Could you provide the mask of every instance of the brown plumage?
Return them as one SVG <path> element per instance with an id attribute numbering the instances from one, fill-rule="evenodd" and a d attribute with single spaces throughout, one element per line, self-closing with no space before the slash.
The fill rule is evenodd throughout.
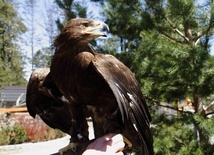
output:
<path id="1" fill-rule="evenodd" d="M 37 97 L 28 97 L 31 96 L 30 87 L 35 87 L 34 89 L 38 90 L 38 84 L 32 85 L 32 77 L 28 84 L 27 102 L 29 111 L 32 116 L 36 114 L 42 115 L 48 125 L 61 129 L 62 128 L 60 123 L 55 123 L 54 117 L 59 117 L 59 120 L 63 121 L 70 127 L 67 131 L 71 136 L 71 142 L 86 142 L 88 135 L 88 129 L 86 117 L 92 117 L 95 135 L 96 138 L 102 136 L 107 133 L 120 133 L 129 140 L 133 144 L 128 146 L 124 152 L 139 152 L 142 154 L 153 155 L 153 139 L 149 128 L 151 119 L 144 99 L 137 81 L 131 71 L 121 62 L 113 56 L 105 54 L 96 53 L 94 49 L 88 43 L 99 36 L 106 36 L 106 31 L 108 31 L 108 26 L 104 23 L 82 18 L 71 19 L 56 39 L 55 42 L 56 51 L 53 57 L 50 68 L 50 73 L 48 73 L 46 78 L 51 80 L 43 80 L 43 92 L 48 92 L 50 101 L 43 106 L 43 103 L 33 103 L 33 100 L 38 98 L 39 94 L 43 97 L 48 98 L 45 93 L 35 94 Z M 47 106 L 52 106 L 56 104 L 59 105 L 60 111 L 50 111 L 56 115 L 49 118 L 48 114 L 50 110 L 46 110 Z M 67 120 L 65 120 L 63 115 L 67 114 Z"/>
<path id="2" fill-rule="evenodd" d="M 72 119 L 66 105 L 65 105 L 63 100 L 62 99 L 62 94 L 58 89 L 54 83 L 49 73 L 51 69 L 47 68 L 39 68 L 41 69 L 36 69 L 31 75 L 27 88 L 27 93 L 26 100 L 28 111 L 31 116 L 35 118 L 36 114 L 38 114 L 43 120 L 48 125 L 53 128 L 57 128 L 64 132 L 69 134 L 69 131 L 72 125 L 71 121 L 70 120 Z M 62 114 L 63 111 L 63 116 Z"/>

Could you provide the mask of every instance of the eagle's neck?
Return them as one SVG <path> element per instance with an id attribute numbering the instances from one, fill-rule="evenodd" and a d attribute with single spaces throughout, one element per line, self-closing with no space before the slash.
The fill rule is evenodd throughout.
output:
<path id="1" fill-rule="evenodd" d="M 71 46 L 65 47 L 61 46 L 60 48 L 57 48 L 55 53 L 52 59 L 50 69 L 53 76 L 53 78 L 60 78 L 64 76 L 69 76 L 65 74 L 67 74 L 76 71 L 81 72 L 81 70 L 85 70 L 88 66 L 94 57 L 95 53 L 92 47 L 88 44 L 84 46 L 80 47 L 81 46 L 72 46 L 72 44 L 69 45 Z"/>
<path id="2" fill-rule="evenodd" d="M 57 86 L 62 92 L 65 96 L 65 97 L 69 99 L 71 97 L 69 96 L 77 97 L 72 93 L 77 91 L 75 85 L 76 85 L 76 81 L 81 81 L 81 78 L 84 78 L 88 75 L 85 75 L 87 72 L 89 65 L 94 58 L 95 54 L 92 48 L 88 45 L 87 46 L 80 48 L 69 48 L 69 50 L 59 52 L 54 54 L 53 58 L 51 62 L 50 71 L 52 77 Z M 69 89 L 67 94 L 65 90 L 65 89 Z"/>

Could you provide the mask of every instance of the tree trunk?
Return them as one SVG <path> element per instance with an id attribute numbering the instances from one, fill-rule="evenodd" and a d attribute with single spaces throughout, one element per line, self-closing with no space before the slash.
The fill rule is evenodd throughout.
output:
<path id="1" fill-rule="evenodd" d="M 193 105 L 195 109 L 195 113 L 200 115 L 204 115 L 205 117 L 205 112 L 203 108 L 203 104 L 201 99 L 199 95 L 196 93 L 194 93 L 193 96 L 193 102 L 194 100 Z"/>
<path id="2" fill-rule="evenodd" d="M 197 114 L 203 117 L 206 117 L 205 112 L 204 108 L 203 110 L 203 105 L 201 97 L 196 93 L 194 93 L 193 96 L 194 101 L 193 103 L 195 110 L 195 114 Z M 205 135 L 202 128 L 196 123 L 194 123 L 195 133 L 196 139 L 199 140 L 200 143 L 209 143 L 209 137 Z"/>

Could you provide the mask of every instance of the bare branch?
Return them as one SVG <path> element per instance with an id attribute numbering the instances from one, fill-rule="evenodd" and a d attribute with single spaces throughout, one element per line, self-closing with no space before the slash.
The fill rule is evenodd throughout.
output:
<path id="1" fill-rule="evenodd" d="M 206 108 L 205 112 L 206 116 L 213 114 L 214 114 L 214 101 Z"/>
<path id="2" fill-rule="evenodd" d="M 196 46 L 199 40 L 203 35 L 202 32 L 198 32 L 197 35 L 193 40 L 195 44 Z"/>
<path id="3" fill-rule="evenodd" d="M 156 100 L 148 97 L 145 98 L 147 98 L 157 105 L 163 107 L 175 110 L 182 113 L 187 113 L 192 115 L 195 114 L 189 111 L 184 111 L 172 106 L 167 105 Z"/>
<path id="4" fill-rule="evenodd" d="M 165 16 L 162 17 L 168 22 L 168 23 L 175 32 L 183 38 L 189 43 L 190 41 L 190 39 L 183 34 L 179 29 L 175 27 L 171 21 Z M 189 32 L 188 31 L 188 33 L 189 33 Z"/>
<path id="5" fill-rule="evenodd" d="M 161 12 L 154 7 L 155 6 L 149 5 L 149 3 L 147 1 L 146 2 L 149 6 L 163 17 L 167 22 L 170 26 L 172 30 L 173 30 L 179 35 L 183 38 L 188 42 L 189 42 L 189 38 L 184 35 L 179 29 L 175 27 L 171 21 Z M 175 40 L 177 39 L 172 39 Z"/>
<path id="6" fill-rule="evenodd" d="M 213 22 L 214 24 L 214 16 L 212 16 L 212 9 L 211 7 L 210 14 L 210 18 L 209 23 L 206 30 L 204 30 L 201 34 L 201 36 L 205 35 L 206 41 L 205 42 L 205 46 L 207 46 L 209 41 L 210 36 L 209 38 L 209 36 L 212 29 L 214 25 Z"/>
<path id="7" fill-rule="evenodd" d="M 158 101 L 147 96 L 145 97 L 150 100 L 157 105 L 161 107 L 163 107 L 178 111 L 178 112 L 185 113 L 193 115 L 194 113 L 193 112 L 181 110 L 176 107 L 170 106 L 160 102 L 161 101 Z M 205 113 L 206 116 L 214 114 L 214 100 L 209 107 L 206 108 Z"/>
<path id="8" fill-rule="evenodd" d="M 177 40 L 166 33 L 162 31 L 159 29 L 159 32 L 165 37 L 173 42 L 181 44 L 184 42 L 182 42 L 178 40 Z"/>

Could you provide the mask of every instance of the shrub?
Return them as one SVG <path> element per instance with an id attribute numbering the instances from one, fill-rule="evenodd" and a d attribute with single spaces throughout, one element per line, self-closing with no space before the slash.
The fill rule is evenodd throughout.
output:
<path id="1" fill-rule="evenodd" d="M 9 129 L 8 128 L 10 127 L 6 127 L 6 128 L 0 130 L 0 145 L 8 145 L 10 143 L 9 138 L 7 135 L 8 135 L 8 131 Z"/>
<path id="2" fill-rule="evenodd" d="M 8 126 L 6 127 L 1 130 L 0 131 L 0 145 L 17 144 L 18 144 L 22 143 L 26 141 L 27 134 L 23 126 L 20 125 L 16 123 L 11 127 Z"/>
<path id="3" fill-rule="evenodd" d="M 61 131 L 57 129 L 53 129 L 49 127 L 46 131 L 45 136 L 45 138 L 46 140 L 50 140 L 60 138 L 65 136 L 66 134 Z"/>
<path id="4" fill-rule="evenodd" d="M 15 124 L 12 129 L 13 134 L 14 133 L 10 138 L 10 144 L 18 144 L 22 143 L 26 141 L 27 134 L 23 126 L 20 125 L 16 123 Z"/>

